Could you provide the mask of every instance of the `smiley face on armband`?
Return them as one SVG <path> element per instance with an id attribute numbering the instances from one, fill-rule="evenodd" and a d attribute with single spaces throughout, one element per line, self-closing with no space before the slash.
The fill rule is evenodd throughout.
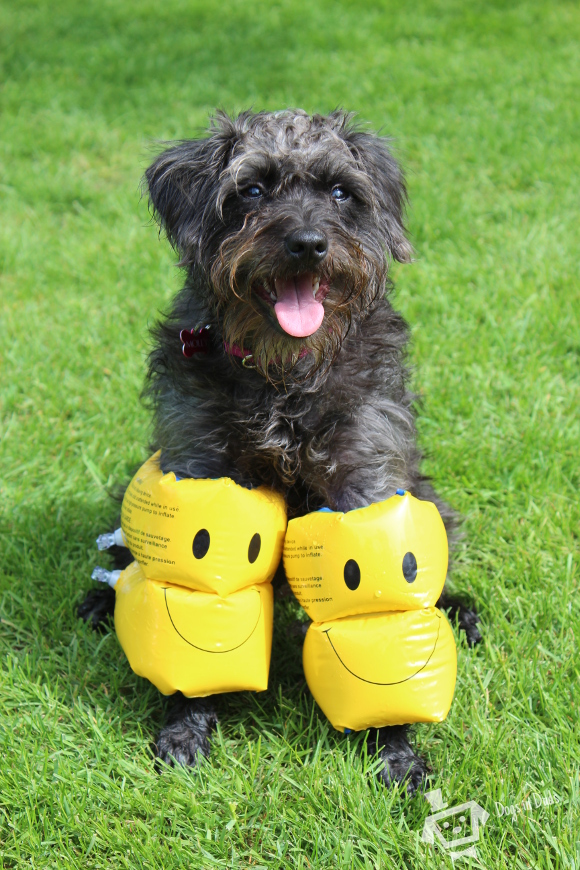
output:
<path id="1" fill-rule="evenodd" d="M 178 479 L 173 473 L 163 474 L 159 466 L 159 454 L 155 454 L 141 468 L 130 483 L 123 501 L 121 523 L 124 537 L 134 558 L 138 561 L 148 579 L 171 582 L 192 589 L 226 595 L 254 584 L 268 581 L 273 577 L 280 559 L 286 526 L 286 510 L 283 497 L 265 487 L 249 489 L 238 485 L 228 478 L 212 479 Z"/>
<path id="2" fill-rule="evenodd" d="M 443 586 L 447 570 L 448 552 L 446 532 L 435 504 L 416 499 L 407 492 L 368 507 L 344 513 L 322 510 L 290 521 L 284 546 L 284 565 L 289 584 L 302 606 L 315 622 L 366 613 L 423 609 L 435 605 Z"/>
<path id="3" fill-rule="evenodd" d="M 270 583 L 254 585 L 224 596 L 190 589 L 146 578 L 140 565 L 134 561 L 121 575 L 116 585 L 115 625 L 117 636 L 133 670 L 139 675 L 148 678 L 164 695 L 179 691 L 188 696 L 200 696 L 221 692 L 247 690 L 261 691 L 267 689 L 272 635 L 273 609 L 273 591 Z"/>
<path id="4" fill-rule="evenodd" d="M 447 715 L 453 696 L 457 669 L 455 644 L 451 627 L 442 613 L 435 608 L 355 616 L 310 625 L 303 648 L 304 671 L 311 693 L 335 728 L 356 730 L 422 721 L 441 721 Z"/>

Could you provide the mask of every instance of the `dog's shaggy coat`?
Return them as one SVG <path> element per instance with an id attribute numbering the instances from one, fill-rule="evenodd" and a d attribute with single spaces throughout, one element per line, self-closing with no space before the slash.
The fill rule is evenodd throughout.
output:
<path id="1" fill-rule="evenodd" d="M 151 207 L 178 254 L 187 279 L 166 317 L 155 326 L 147 390 L 154 412 L 154 449 L 161 449 L 161 469 L 190 477 L 229 477 L 243 485 L 266 484 L 284 493 L 292 516 L 325 507 L 347 511 L 391 497 L 398 487 L 436 503 L 448 526 L 453 516 L 420 471 L 412 402 L 404 356 L 409 329 L 389 301 L 388 262 L 410 262 L 411 251 L 404 229 L 405 186 L 402 175 L 384 140 L 353 125 L 351 117 L 340 110 L 324 117 L 296 110 L 273 113 L 244 113 L 233 119 L 219 113 L 205 138 L 178 143 L 161 154 L 147 170 L 146 181 Z M 207 738 L 216 719 L 210 701 L 181 702 L 157 742 L 159 757 L 194 762 L 197 751 L 208 752 Z M 407 779 L 408 789 L 416 787 L 425 773 L 425 764 L 411 751 L 402 728 L 373 731 L 374 744 L 385 760 L 384 781 Z M 206 352 L 183 356 L 181 330 L 202 336 Z M 473 614 L 460 609 L 459 617 L 478 639 Z"/>

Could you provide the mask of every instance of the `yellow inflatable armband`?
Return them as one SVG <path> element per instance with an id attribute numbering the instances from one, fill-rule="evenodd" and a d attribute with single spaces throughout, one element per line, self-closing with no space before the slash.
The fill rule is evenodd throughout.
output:
<path id="1" fill-rule="evenodd" d="M 230 478 L 177 480 L 173 473 L 161 474 L 158 461 L 159 454 L 155 454 L 141 468 L 133 478 L 125 494 L 121 515 L 121 528 L 127 545 L 148 578 L 167 581 L 194 589 L 224 595 L 273 577 L 279 562 L 286 528 L 286 511 L 283 497 L 265 487 L 250 489 L 237 485 Z"/>
<path id="2" fill-rule="evenodd" d="M 100 550 L 117 543 L 127 545 L 136 560 L 123 572 L 109 572 L 97 567 L 92 577 L 109 583 L 116 590 L 115 621 L 116 633 L 134 672 L 149 679 L 164 695 L 180 691 L 189 698 L 243 689 L 261 691 L 267 689 L 273 626 L 273 594 L 271 582 L 280 559 L 286 525 L 284 498 L 263 487 L 248 490 L 227 479 L 209 480 L 179 479 L 172 473 L 162 474 L 156 454 L 143 465 L 130 483 L 123 502 L 121 530 L 98 538 Z"/>
<path id="3" fill-rule="evenodd" d="M 284 565 L 290 586 L 313 621 L 307 632 L 303 653 L 304 672 L 312 694 L 335 728 L 346 731 L 423 721 L 440 721 L 445 718 L 451 705 L 456 677 L 456 650 L 452 631 L 444 615 L 434 606 L 443 588 L 447 569 L 448 549 L 444 525 L 435 505 L 402 492 L 381 503 L 345 513 L 322 510 L 289 522 L 284 547 Z"/>
<path id="4" fill-rule="evenodd" d="M 445 528 L 435 505 L 405 493 L 368 507 L 343 513 L 324 509 L 290 521 L 284 544 L 284 566 L 289 583 L 298 600 L 311 619 L 317 622 L 349 615 L 416 609 L 434 606 L 439 597 L 445 581 L 448 559 L 448 549 Z"/>
<path id="5" fill-rule="evenodd" d="M 184 587 L 147 579 L 138 563 L 134 561 L 121 575 L 116 585 L 115 626 L 118 638 L 134 672 L 149 679 L 163 694 L 171 694 L 178 690 L 188 697 L 197 697 L 222 692 L 245 690 L 261 691 L 267 689 L 273 624 L 273 590 L 270 582 L 250 586 L 226 596 L 192 590 Z"/>

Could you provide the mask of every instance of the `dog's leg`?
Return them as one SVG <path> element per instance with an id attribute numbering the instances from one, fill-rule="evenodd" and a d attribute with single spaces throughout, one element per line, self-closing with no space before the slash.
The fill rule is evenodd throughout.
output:
<path id="1" fill-rule="evenodd" d="M 318 457 L 321 467 L 332 470 L 331 474 L 315 477 L 317 468 L 309 469 L 313 483 L 322 502 L 335 510 L 348 511 L 390 498 L 399 489 L 408 491 L 417 498 L 432 501 L 437 506 L 451 538 L 456 521 L 455 514 L 440 498 L 419 470 L 420 455 L 409 435 L 412 430 L 409 423 L 408 431 L 397 434 L 396 417 L 390 427 L 385 427 L 384 420 L 388 419 L 387 408 L 381 418 L 373 407 L 359 409 L 356 425 L 351 422 L 347 428 L 335 427 L 327 446 L 327 455 L 321 458 L 319 449 Z M 376 752 L 385 764 L 378 776 L 388 787 L 396 782 L 404 784 L 408 793 L 413 793 L 421 784 L 427 775 L 427 764 L 413 750 L 408 739 L 408 726 L 401 725 L 368 730 L 368 750 Z M 462 604 L 443 595 L 438 605 L 451 609 L 451 615 L 458 615 L 460 627 L 466 631 L 469 643 L 475 643 L 479 638 L 477 627 L 477 615 Z"/>
<path id="2" fill-rule="evenodd" d="M 384 764 L 378 774 L 379 778 L 388 788 L 399 782 L 410 796 L 421 786 L 427 776 L 427 763 L 414 752 L 407 738 L 409 725 L 399 725 L 369 729 L 367 733 L 367 747 L 369 754 L 377 754 Z M 334 503 L 336 509 L 350 510 L 353 506 L 360 507 L 364 505 L 352 505 L 352 496 L 348 494 L 336 499 Z"/>
<path id="3" fill-rule="evenodd" d="M 210 750 L 210 736 L 217 724 L 217 717 L 212 698 L 186 698 L 179 693 L 171 698 L 166 724 L 162 729 L 155 744 L 155 753 L 158 759 L 172 766 L 176 764 L 187 766 L 195 766 L 200 755 L 208 758 Z"/>
<path id="4" fill-rule="evenodd" d="M 369 754 L 377 753 L 379 758 L 384 762 L 384 766 L 378 773 L 379 778 L 388 786 L 398 783 L 404 786 L 409 795 L 413 794 L 425 781 L 428 769 L 426 763 L 418 756 L 414 752 L 407 738 L 408 725 L 383 727 L 379 729 L 370 729 L 368 733 L 367 748 Z"/>
<path id="5" fill-rule="evenodd" d="M 110 627 L 114 612 L 115 604 L 115 590 L 103 584 L 98 584 L 98 586 L 89 590 L 81 603 L 77 606 L 77 613 L 78 617 L 89 623 L 93 629 L 100 631 L 107 631 Z M 107 555 L 113 558 L 113 565 L 111 570 L 123 570 L 134 560 L 128 549 L 122 547 L 114 546 L 109 549 Z"/>
<path id="6" fill-rule="evenodd" d="M 210 748 L 209 737 L 218 722 L 211 698 L 195 699 L 187 699 L 179 693 L 172 697 L 166 723 L 160 733 L 155 745 L 155 753 L 158 759 L 172 766 L 177 763 L 187 766 L 195 766 L 199 754 L 208 757 Z M 91 624 L 94 629 L 105 631 L 110 628 L 115 606 L 115 590 L 100 583 L 98 588 L 91 589 L 77 609 L 78 616 Z M 107 552 L 113 559 L 113 569 L 122 570 L 128 566 L 133 558 L 128 548 L 113 547 Z"/>
<path id="7" fill-rule="evenodd" d="M 458 598 L 450 594 L 444 589 L 436 605 L 439 609 L 445 610 L 449 619 L 453 624 L 456 619 L 459 629 L 465 632 L 467 643 L 469 647 L 473 647 L 482 640 L 482 636 L 478 628 L 478 623 L 480 618 L 476 611 L 468 607 Z"/>
<path id="8" fill-rule="evenodd" d="M 77 616 L 90 624 L 93 629 L 100 631 L 106 631 L 110 626 L 113 617 L 115 605 L 115 590 L 107 586 L 100 585 L 99 588 L 90 589 L 81 603 L 77 606 Z"/>

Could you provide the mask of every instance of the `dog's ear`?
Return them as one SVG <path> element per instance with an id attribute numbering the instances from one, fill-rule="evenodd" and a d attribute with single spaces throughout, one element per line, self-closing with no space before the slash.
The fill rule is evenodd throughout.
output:
<path id="1" fill-rule="evenodd" d="M 220 218 L 215 207 L 221 172 L 227 164 L 233 145 L 232 129 L 226 130 L 225 126 L 212 128 L 210 138 L 182 141 L 160 154 L 146 171 L 144 182 L 148 190 L 150 207 L 158 221 L 164 229 L 171 244 L 182 255 L 182 263 L 196 259 L 201 240 L 209 237 Z"/>
<path id="2" fill-rule="evenodd" d="M 393 258 L 406 264 L 411 261 L 412 247 L 407 238 L 404 217 L 407 194 L 404 178 L 399 165 L 390 152 L 384 140 L 374 135 L 354 129 L 347 133 L 346 141 L 359 165 L 371 180 L 374 194 L 375 204 L 380 216 L 388 248 Z"/>

